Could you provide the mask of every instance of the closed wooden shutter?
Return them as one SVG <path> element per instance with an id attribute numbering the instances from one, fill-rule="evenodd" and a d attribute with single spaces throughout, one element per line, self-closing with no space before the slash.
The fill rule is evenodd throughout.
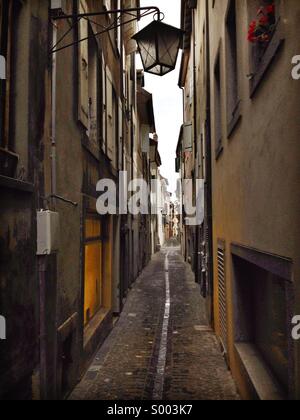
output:
<path id="1" fill-rule="evenodd" d="M 107 155 L 109 159 L 113 162 L 115 161 L 115 133 L 114 121 L 113 98 L 113 89 L 112 76 L 110 71 L 108 67 L 106 67 L 106 78 L 107 100 Z"/>
<path id="2" fill-rule="evenodd" d="M 103 105 L 102 112 L 102 126 L 103 124 L 102 131 L 102 144 L 103 150 L 106 154 L 107 152 L 107 109 L 106 102 L 107 104 L 106 96 L 107 98 L 106 85 L 106 66 L 103 54 L 102 56 L 102 107 Z"/>
<path id="3" fill-rule="evenodd" d="M 119 99 L 119 110 L 118 117 L 119 119 L 118 124 L 118 128 L 119 136 L 118 134 L 119 144 L 119 149 L 118 147 L 119 153 L 119 169 L 122 169 L 123 150 L 123 107 L 121 99 Z"/>
<path id="4" fill-rule="evenodd" d="M 218 246 L 218 254 L 217 258 L 218 262 L 218 279 L 219 301 L 219 305 L 220 327 L 220 338 L 226 354 L 227 352 L 227 295 L 226 280 L 225 249 L 225 244 L 223 241 L 219 241 Z"/>
<path id="5" fill-rule="evenodd" d="M 147 153 L 147 155 L 150 151 L 150 135 L 149 137 L 150 131 L 150 126 L 148 125 L 142 125 L 141 128 L 141 147 L 142 153 Z"/>
<path id="6" fill-rule="evenodd" d="M 121 55 L 122 49 L 122 27 L 120 26 L 118 26 L 117 31 L 117 48 L 120 55 Z M 120 25 L 122 18 L 121 14 L 118 14 L 117 17 L 117 24 Z M 117 0 L 117 9 L 120 10 L 121 8 L 121 0 Z"/>
<path id="7" fill-rule="evenodd" d="M 79 44 L 79 119 L 86 128 L 90 127 L 89 126 L 89 82 L 88 67 L 89 63 L 88 48 L 88 41 L 84 41 Z M 85 19 L 81 19 L 79 25 L 79 39 L 83 39 L 88 37 L 88 21 Z M 87 7 L 86 0 L 80 0 L 80 13 L 84 13 L 87 12 Z"/>

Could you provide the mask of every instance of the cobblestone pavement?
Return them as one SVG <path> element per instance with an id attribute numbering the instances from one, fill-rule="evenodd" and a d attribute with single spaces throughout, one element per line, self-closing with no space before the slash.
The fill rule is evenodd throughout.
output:
<path id="1" fill-rule="evenodd" d="M 178 248 L 164 248 L 161 253 L 156 255 L 137 281 L 129 296 L 122 314 L 114 329 L 96 356 L 87 373 L 71 395 L 72 400 L 153 400 L 159 382 L 163 377 L 161 398 L 165 400 L 234 400 L 239 398 L 233 381 L 224 361 L 215 335 L 207 326 L 205 314 L 205 306 L 189 266 L 184 263 Z M 171 302 L 169 319 L 166 318 L 166 269 L 169 273 L 170 293 Z M 161 331 L 167 326 L 167 352 L 163 347 L 164 339 Z M 169 268 L 165 266 L 166 254 L 168 254 Z M 164 357 L 166 363 L 162 363 Z"/>

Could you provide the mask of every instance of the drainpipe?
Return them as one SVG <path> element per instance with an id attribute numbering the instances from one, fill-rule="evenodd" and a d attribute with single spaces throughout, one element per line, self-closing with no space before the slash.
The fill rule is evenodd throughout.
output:
<path id="1" fill-rule="evenodd" d="M 206 47 L 207 55 L 206 59 L 207 63 L 207 95 L 206 102 L 207 100 L 206 109 L 206 134 L 205 138 L 206 148 L 206 205 L 206 220 L 208 232 L 208 278 L 209 288 L 208 292 L 211 300 L 211 318 L 210 320 L 212 327 L 214 323 L 213 302 L 214 285 L 213 284 L 213 239 L 212 198 L 212 152 L 211 129 L 211 88 L 210 65 L 210 38 L 209 1 L 206 0 Z"/>
<path id="2" fill-rule="evenodd" d="M 47 400 L 47 354 L 46 331 L 46 294 L 46 257 L 43 256 L 38 258 L 39 289 L 40 301 L 39 309 L 40 313 L 40 394 L 41 400 Z"/>
<path id="3" fill-rule="evenodd" d="M 47 400 L 53 396 L 49 396 L 49 387 L 47 369 L 48 371 L 47 362 L 47 331 L 46 327 L 47 323 L 46 312 L 46 283 L 47 261 L 47 256 L 38 256 L 38 263 L 39 289 L 40 332 L 40 384 L 41 400 Z M 53 197 L 57 196 L 56 156 L 56 77 L 57 73 L 56 58 L 56 53 L 53 53 L 52 60 L 51 101 L 52 101 L 51 108 L 51 189 L 52 205 L 55 209 L 56 201 Z M 53 34 L 52 45 L 56 45 L 57 41 L 57 27 L 55 22 L 52 22 Z M 54 379 L 54 392 L 56 395 L 56 379 Z M 56 377 L 56 373 L 54 371 L 54 378 Z"/>
<path id="4" fill-rule="evenodd" d="M 193 114 L 194 126 L 194 138 L 195 154 L 195 158 L 197 158 L 198 149 L 197 136 L 198 132 L 197 127 L 197 82 L 196 84 L 197 77 L 196 56 L 196 45 L 195 28 L 196 30 L 195 23 L 195 9 L 193 9 L 192 12 L 192 31 L 193 53 L 193 100 L 194 110 Z"/>
<path id="5" fill-rule="evenodd" d="M 196 32 L 195 34 L 196 29 L 195 8 L 192 8 L 192 32 L 193 54 L 193 103 L 194 111 L 193 109 L 194 135 L 195 161 L 194 181 L 196 185 L 198 160 L 198 141 L 197 118 L 197 78 L 196 55 Z M 195 231 L 196 229 L 196 236 L 195 255 L 194 267 L 197 283 L 199 280 L 199 253 L 200 251 L 199 246 L 199 242 L 200 227 L 196 225 Z"/>
<path id="6" fill-rule="evenodd" d="M 52 54 L 52 80 L 51 85 L 52 83 L 51 92 L 52 99 L 51 128 L 51 195 L 53 196 L 57 195 L 57 180 L 56 157 L 56 96 L 57 74 L 57 54 L 56 52 Z M 56 22 L 52 22 L 53 32 L 53 36 L 52 45 L 57 45 L 57 31 L 58 33 Z M 54 208 L 56 203 L 54 198 L 53 202 Z"/>
<path id="7" fill-rule="evenodd" d="M 181 216 L 182 233 L 184 236 L 184 246 L 184 259 L 187 260 L 187 241 L 186 228 L 184 219 L 183 202 L 183 188 L 181 188 L 182 200 L 182 218 Z M 182 96 L 183 110 L 182 108 L 183 116 L 183 122 L 185 122 L 185 90 L 182 86 L 180 88 L 182 92 Z M 184 157 L 184 164 L 180 166 L 183 167 L 183 174 L 181 170 L 181 186 L 183 186 L 183 181 L 186 177 L 185 157 L 184 155 Z M 182 144 L 181 142 L 181 152 L 184 154 Z"/>

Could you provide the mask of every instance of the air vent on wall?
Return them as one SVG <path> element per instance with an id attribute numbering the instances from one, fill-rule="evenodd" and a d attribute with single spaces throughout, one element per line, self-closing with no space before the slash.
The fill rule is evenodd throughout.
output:
<path id="1" fill-rule="evenodd" d="M 227 301 L 226 274 L 226 270 L 225 259 L 226 261 L 225 252 L 225 242 L 219 240 L 218 247 L 218 254 L 217 258 L 218 262 L 218 279 L 219 301 L 219 305 L 220 327 L 220 337 L 224 352 L 224 354 L 227 354 Z"/>

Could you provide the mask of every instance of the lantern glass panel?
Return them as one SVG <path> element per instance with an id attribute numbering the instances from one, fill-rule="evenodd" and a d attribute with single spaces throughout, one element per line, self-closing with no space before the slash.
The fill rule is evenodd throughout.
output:
<path id="1" fill-rule="evenodd" d="M 150 68 L 156 64 L 156 52 L 155 43 L 152 43 L 146 40 L 144 40 L 139 42 L 139 46 L 140 52 L 142 59 L 143 64 L 145 68 Z"/>
<path id="2" fill-rule="evenodd" d="M 158 60 L 161 64 L 165 64 L 167 66 L 175 68 L 179 49 L 180 45 L 180 39 L 177 31 L 164 31 L 157 35 L 157 42 L 159 55 L 158 56 Z"/>
<path id="3" fill-rule="evenodd" d="M 154 21 L 144 29 L 133 37 L 137 42 L 139 51 L 145 71 L 153 74 L 162 76 L 175 69 L 179 50 L 181 45 L 183 35 L 183 31 L 174 27 L 165 24 L 160 21 Z"/>

